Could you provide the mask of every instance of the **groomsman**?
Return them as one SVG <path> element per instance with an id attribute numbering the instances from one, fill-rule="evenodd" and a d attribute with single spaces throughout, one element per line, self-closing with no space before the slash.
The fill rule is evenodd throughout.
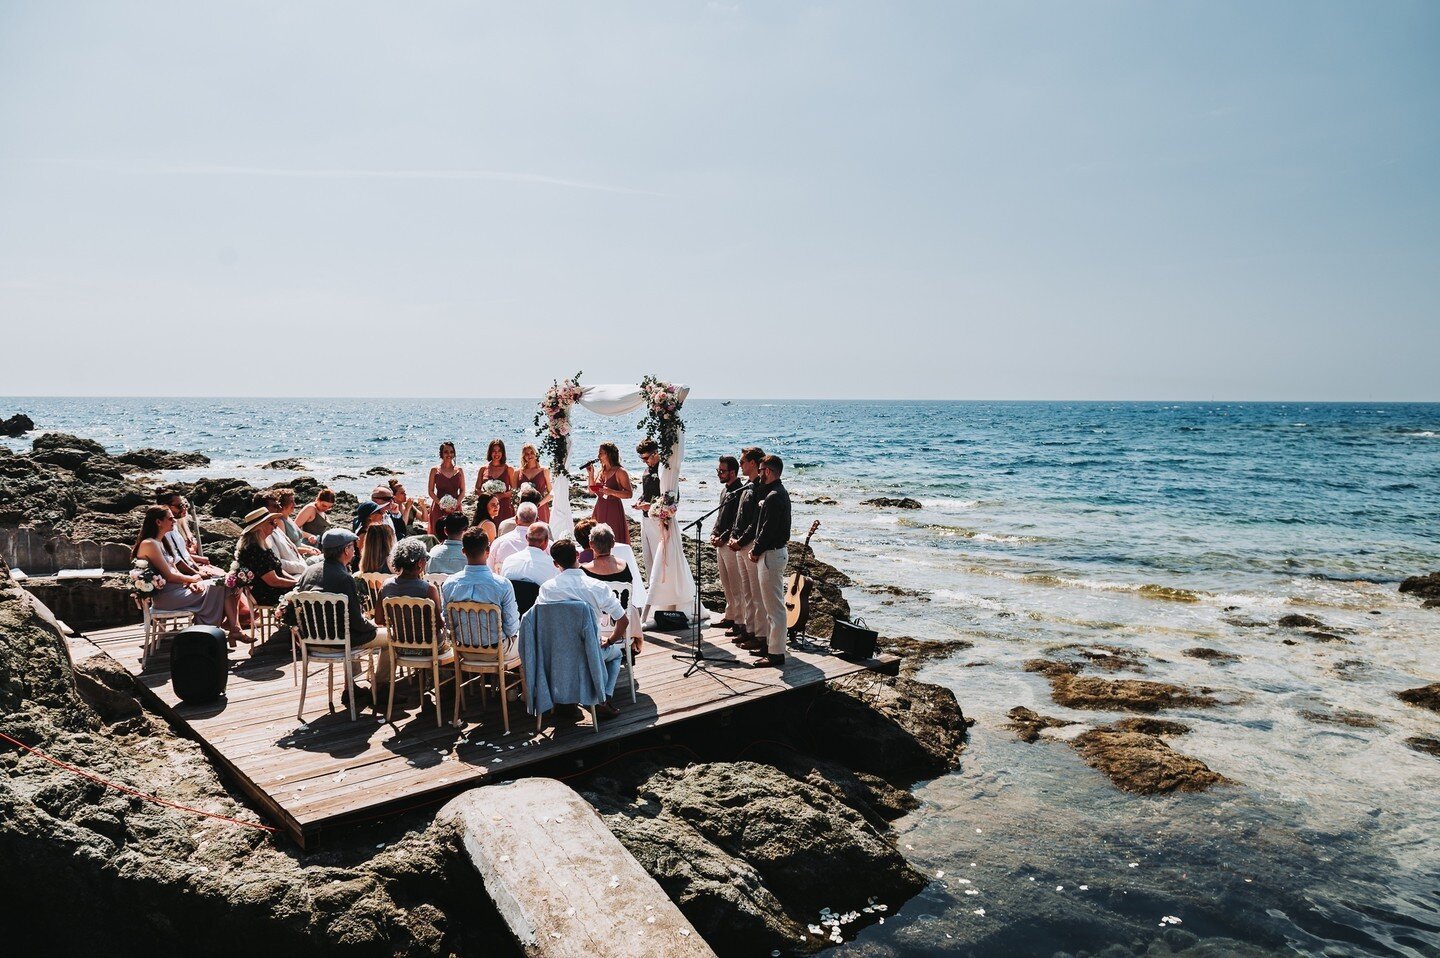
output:
<path id="1" fill-rule="evenodd" d="M 742 592 L 743 572 L 739 567 L 744 558 L 724 545 L 734 522 L 743 488 L 737 458 L 726 455 L 718 458 L 716 475 L 722 486 L 719 508 L 717 512 L 710 542 L 716 549 L 716 560 L 720 582 L 726 601 L 723 619 L 718 623 L 720 627 L 734 628 L 740 625 L 743 617 L 742 604 L 744 596 Z"/>
<path id="2" fill-rule="evenodd" d="M 755 654 L 764 656 L 755 666 L 783 668 L 787 635 L 784 574 L 787 562 L 792 520 L 790 498 L 781 481 L 783 462 L 778 456 L 768 455 L 762 460 L 761 473 L 763 492 L 758 496 L 754 540 L 749 554 L 750 564 L 758 569 L 759 588 L 767 623 L 765 648 L 755 650 Z"/>
<path id="3" fill-rule="evenodd" d="M 637 507 L 644 514 L 641 521 L 642 548 L 647 576 L 654 576 L 653 557 L 658 548 L 661 531 L 658 524 L 648 516 L 649 507 L 660 498 L 660 459 L 658 443 L 648 437 L 637 444 L 636 450 L 647 469 L 642 477 L 641 494 Z"/>
<path id="4" fill-rule="evenodd" d="M 758 500 L 763 491 L 759 476 L 759 467 L 765 455 L 760 447 L 746 447 L 740 458 L 740 468 L 748 483 L 741 491 L 735 520 L 727 538 L 727 548 L 735 553 L 739 570 L 742 596 L 740 623 L 737 627 L 737 645 L 752 650 L 759 649 L 766 631 L 764 608 L 761 600 L 758 565 L 749 561 L 746 553 L 753 541 Z"/>

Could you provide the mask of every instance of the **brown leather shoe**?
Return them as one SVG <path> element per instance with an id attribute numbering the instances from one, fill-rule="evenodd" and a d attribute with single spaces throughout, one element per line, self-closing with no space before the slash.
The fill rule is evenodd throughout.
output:
<path id="1" fill-rule="evenodd" d="M 763 658 L 758 659 L 750 664 L 752 668 L 773 668 L 783 670 L 785 663 L 785 655 L 770 655 L 766 654 Z"/>
<path id="2" fill-rule="evenodd" d="M 601 703 L 595 708 L 600 718 L 613 719 L 621 714 L 619 709 L 607 703 Z"/>

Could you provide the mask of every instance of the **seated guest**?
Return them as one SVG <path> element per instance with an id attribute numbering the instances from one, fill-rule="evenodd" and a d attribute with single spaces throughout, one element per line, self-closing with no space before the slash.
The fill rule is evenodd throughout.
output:
<path id="1" fill-rule="evenodd" d="M 463 547 L 462 537 L 467 526 L 467 519 L 460 513 L 449 513 L 435 526 L 441 542 L 429 551 L 429 572 L 451 575 L 461 571 L 466 563 Z"/>
<path id="2" fill-rule="evenodd" d="M 623 643 L 628 625 L 624 609 L 609 588 L 588 578 L 577 566 L 577 551 L 574 541 L 562 538 L 551 546 L 550 555 L 560 573 L 540 587 L 537 606 L 555 602 L 574 601 L 584 602 L 592 608 L 598 625 L 602 616 L 608 615 L 616 624 L 608 637 L 601 638 L 601 657 L 606 670 L 605 691 L 607 702 L 596 708 L 600 715 L 610 718 L 618 714 L 618 710 L 608 700 L 613 697 L 623 659 Z"/>
<path id="3" fill-rule="evenodd" d="M 527 548 L 522 552 L 515 553 L 503 561 L 500 574 L 509 581 L 528 581 L 540 586 L 557 575 L 555 565 L 549 553 L 550 541 L 550 531 L 547 524 L 537 521 L 527 527 Z"/>
<path id="4" fill-rule="evenodd" d="M 425 578 L 429 557 L 429 553 L 424 540 L 417 537 L 409 537 L 396 544 L 390 556 L 390 564 L 396 573 L 395 577 L 386 581 L 381 588 L 380 601 L 375 608 L 374 620 L 377 626 L 386 626 L 384 599 L 399 597 L 430 599 L 435 604 L 438 623 L 442 608 L 442 600 L 438 588 Z"/>
<path id="5" fill-rule="evenodd" d="M 288 487 L 272 491 L 278 501 L 280 514 L 284 517 L 283 531 L 302 557 L 319 556 L 319 549 L 305 541 L 303 534 L 294 518 L 297 506 L 294 490 Z"/>
<path id="6" fill-rule="evenodd" d="M 250 512 L 244 519 L 244 530 L 236 548 L 236 566 L 252 572 L 253 580 L 249 587 L 256 604 L 263 606 L 276 606 L 284 594 L 296 587 L 299 573 L 305 569 L 303 561 L 297 573 L 293 575 L 285 569 L 281 560 L 274 550 L 275 534 L 281 519 L 280 515 L 262 506 Z"/>
<path id="7" fill-rule="evenodd" d="M 355 581 L 348 568 L 354 557 L 357 538 L 353 533 L 342 529 L 329 529 L 319 538 L 324 561 L 309 566 L 301 576 L 296 586 L 296 591 L 318 591 L 344 595 L 347 600 L 352 647 L 364 647 L 378 638 L 378 628 L 364 613 Z"/>
<path id="8" fill-rule="evenodd" d="M 513 554 L 524 551 L 528 544 L 527 539 L 528 527 L 538 519 L 538 509 L 531 503 L 523 503 L 517 511 L 516 515 L 517 523 L 515 529 L 496 540 L 491 548 L 490 561 L 492 570 L 499 573 L 503 562 Z"/>
<path id="9" fill-rule="evenodd" d="M 406 536 L 405 528 L 396 511 L 393 493 L 388 485 L 376 486 L 372 491 L 370 502 L 361 504 L 357 511 L 356 520 L 352 527 L 358 536 L 365 523 L 381 521 L 373 518 L 375 511 L 381 512 L 383 518 L 391 524 L 397 540 Z"/>
<path id="10" fill-rule="evenodd" d="M 520 504 L 531 503 L 537 505 L 537 519 L 542 497 L 537 489 L 531 483 L 523 483 L 516 493 L 516 497 Z M 501 522 L 499 529 L 501 535 L 504 535 L 518 526 L 518 518 L 510 518 Z"/>
<path id="11" fill-rule="evenodd" d="M 394 508 L 393 514 L 408 530 L 418 524 L 428 526 L 429 505 L 422 500 L 411 500 L 404 486 L 396 477 L 386 481 L 392 493 Z"/>
<path id="12" fill-rule="evenodd" d="M 160 541 L 171 562 L 187 574 L 211 578 L 223 576 L 225 571 L 210 564 L 204 556 L 197 554 L 197 545 L 185 526 L 189 503 L 175 491 L 166 489 L 156 493 L 156 504 L 166 506 L 175 519 L 173 526 Z"/>
<path id="13" fill-rule="evenodd" d="M 442 601 L 446 606 L 455 601 L 471 601 L 496 605 L 501 609 L 502 631 L 506 639 L 513 642 L 519 632 L 520 618 L 513 588 L 509 581 L 494 574 L 489 565 L 490 541 L 488 535 L 480 528 L 472 527 L 465 531 L 461 541 L 467 564 L 463 570 L 447 579 L 441 588 Z"/>
<path id="14" fill-rule="evenodd" d="M 237 611 L 238 595 L 217 580 L 207 580 L 200 576 L 183 572 L 169 561 L 161 544 L 163 537 L 174 526 L 175 520 L 168 506 L 156 504 L 147 508 L 138 538 L 132 550 L 132 559 L 143 559 L 162 578 L 156 581 L 156 590 L 148 594 L 156 610 L 192 613 L 195 623 L 222 627 L 227 631 L 231 648 L 237 641 L 250 642 L 249 636 L 240 630 Z"/>
<path id="15" fill-rule="evenodd" d="M 300 530 L 306 544 L 318 548 L 319 537 L 329 528 L 328 514 L 335 506 L 335 492 L 328 488 L 323 488 L 317 495 L 315 501 L 303 507 L 295 518 L 295 522 Z"/>
<path id="16" fill-rule="evenodd" d="M 360 542 L 359 572 L 391 572 L 389 565 L 389 557 L 395 543 L 393 528 L 389 523 L 381 522 L 367 527 Z"/>
<path id="17" fill-rule="evenodd" d="M 579 550 L 578 561 L 582 565 L 593 560 L 594 554 L 591 548 L 591 534 L 598 522 L 592 517 L 585 517 L 575 523 L 573 536 Z"/>
<path id="18" fill-rule="evenodd" d="M 485 532 L 492 543 L 498 539 L 498 529 L 500 510 L 499 500 L 495 495 L 487 493 L 481 493 L 478 497 L 474 516 L 470 525 Z"/>
<path id="19" fill-rule="evenodd" d="M 292 578 L 303 572 L 306 565 L 306 555 L 319 555 L 318 550 L 296 544 L 299 539 L 299 531 L 289 519 L 286 511 L 293 513 L 295 506 L 293 490 L 285 489 L 269 491 L 262 496 L 263 506 L 278 518 L 275 530 L 271 535 L 270 548 L 279 557 L 282 568 Z M 295 536 L 289 535 L 292 529 Z"/>
<path id="20" fill-rule="evenodd" d="M 590 541 L 594 551 L 594 558 L 590 562 L 581 564 L 582 571 L 591 578 L 607 584 L 623 607 L 628 613 L 634 580 L 629 565 L 614 556 L 612 552 L 616 544 L 614 533 L 606 523 L 596 524 L 590 534 Z M 644 641 L 638 634 L 633 641 L 635 652 L 639 652 Z"/>

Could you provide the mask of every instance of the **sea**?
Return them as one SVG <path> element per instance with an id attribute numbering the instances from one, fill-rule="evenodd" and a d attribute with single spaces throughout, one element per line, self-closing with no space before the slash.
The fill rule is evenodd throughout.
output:
<path id="1" fill-rule="evenodd" d="M 686 403 L 681 520 L 709 509 L 715 498 L 714 457 L 754 444 L 783 457 L 798 539 L 816 519 L 815 553 L 852 576 L 852 610 L 883 634 L 944 640 L 954 653 L 924 666 L 917 678 L 951 688 L 974 725 L 961 769 L 916 788 L 922 807 L 894 824 L 902 851 L 933 880 L 918 897 L 847 923 L 844 950 L 859 955 L 1218 955 L 1247 954 L 1440 956 L 1440 758 L 1408 747 L 1407 738 L 1440 739 L 1440 715 L 1402 703 L 1394 693 L 1440 680 L 1440 613 L 1396 592 L 1403 577 L 1440 570 L 1440 404 L 1067 402 L 766 401 L 696 398 Z M 420 494 L 441 440 L 454 440 L 470 481 L 490 439 L 503 438 L 513 459 L 533 433 L 534 400 L 11 398 L 0 409 L 28 412 L 41 428 L 91 436 L 114 450 L 144 446 L 205 451 L 214 465 L 166 477 L 232 473 L 265 484 L 296 474 L 258 468 L 270 460 L 299 456 L 316 478 L 363 495 L 375 480 L 354 477 L 374 464 L 392 467 Z M 1015 705 L 1093 726 L 1119 717 L 1054 705 L 1045 677 L 1022 670 L 1031 658 L 1119 648 L 1133 650 L 1145 664 L 1143 678 L 1212 690 L 1219 707 L 1165 712 L 1193 729 L 1170 743 L 1234 782 L 1202 793 L 1141 796 L 1119 791 L 1057 735 L 1026 745 L 1004 726 Z M 633 469 L 636 420 L 576 413 L 574 462 L 614 439 Z M 1276 625 L 1288 613 L 1319 618 L 1329 641 Z M 878 508 L 862 502 L 879 496 L 917 499 L 919 509 Z M 1203 661 L 1183 653 L 1202 646 L 1235 658 Z"/>

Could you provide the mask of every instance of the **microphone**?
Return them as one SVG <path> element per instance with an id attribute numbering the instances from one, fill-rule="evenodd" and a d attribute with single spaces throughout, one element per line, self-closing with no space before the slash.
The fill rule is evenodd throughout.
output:
<path id="1" fill-rule="evenodd" d="M 587 469 L 597 464 L 598 462 L 598 458 L 590 460 L 583 464 L 581 468 L 585 468 Z"/>

